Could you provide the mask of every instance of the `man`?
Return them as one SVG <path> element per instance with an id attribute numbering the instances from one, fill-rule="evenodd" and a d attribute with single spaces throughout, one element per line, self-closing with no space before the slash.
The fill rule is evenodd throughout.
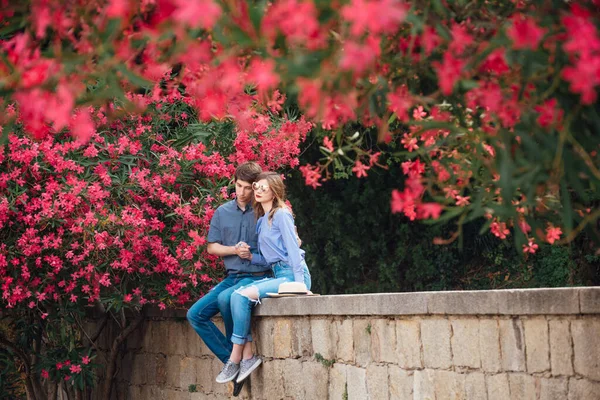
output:
<path id="1" fill-rule="evenodd" d="M 200 299 L 188 310 L 187 317 L 189 322 L 210 350 L 224 363 L 228 361 L 232 348 L 231 337 L 233 329 L 233 321 L 231 316 L 230 303 L 231 294 L 240 287 L 271 276 L 271 271 L 261 255 L 250 251 L 257 248 L 256 222 L 255 217 L 251 204 L 253 195 L 252 184 L 262 171 L 259 165 L 253 162 L 248 162 L 239 166 L 234 174 L 236 198 L 224 204 L 217 209 L 212 217 L 207 238 L 208 245 L 207 249 L 208 253 L 222 257 L 227 271 L 227 276 L 218 284 Z M 215 326 L 211 318 L 220 312 L 224 322 L 226 336 Z M 238 395 L 243 385 L 243 381 L 240 383 L 234 382 L 234 396 Z"/>

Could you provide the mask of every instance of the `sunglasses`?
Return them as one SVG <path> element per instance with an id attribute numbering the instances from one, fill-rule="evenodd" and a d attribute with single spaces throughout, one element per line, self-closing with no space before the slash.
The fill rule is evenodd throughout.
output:
<path id="1" fill-rule="evenodd" d="M 260 185 L 255 182 L 252 185 L 253 190 L 257 192 L 265 192 L 269 190 L 269 186 L 267 185 Z"/>

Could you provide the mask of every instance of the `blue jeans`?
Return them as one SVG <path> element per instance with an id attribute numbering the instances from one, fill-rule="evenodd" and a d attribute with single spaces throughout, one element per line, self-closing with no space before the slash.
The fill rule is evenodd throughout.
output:
<path id="1" fill-rule="evenodd" d="M 234 291 L 231 297 L 231 313 L 233 320 L 233 331 L 231 338 L 231 343 L 242 345 L 252 340 L 250 333 L 251 313 L 254 306 L 260 303 L 260 299 L 267 297 L 267 293 L 277 293 L 279 285 L 284 282 L 294 282 L 294 276 L 292 268 L 282 262 L 278 262 L 271 265 L 274 278 L 266 278 L 244 286 Z M 255 287 L 258 289 L 259 299 L 255 300 L 249 298 L 239 293 L 244 289 L 249 287 Z M 303 260 L 304 274 L 304 282 L 309 290 L 311 286 L 311 277 L 306 263 Z"/>
<path id="2" fill-rule="evenodd" d="M 187 319 L 196 332 L 202 339 L 208 348 L 224 363 L 228 361 L 232 348 L 232 344 L 227 338 L 231 337 L 233 330 L 233 323 L 230 304 L 231 295 L 236 289 L 254 282 L 263 280 L 268 274 L 257 276 L 250 274 L 239 273 L 229 275 L 195 303 L 187 312 Z M 210 319 L 220 312 L 225 326 L 226 336 L 219 330 Z"/>

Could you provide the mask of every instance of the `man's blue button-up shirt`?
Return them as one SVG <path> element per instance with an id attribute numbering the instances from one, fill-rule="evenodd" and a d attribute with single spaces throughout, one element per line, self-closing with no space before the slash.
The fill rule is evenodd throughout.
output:
<path id="1" fill-rule="evenodd" d="M 268 271 L 269 267 L 262 256 L 257 249 L 256 219 L 252 207 L 248 204 L 243 211 L 238 205 L 235 199 L 220 206 L 215 212 L 211 220 L 209 231 L 207 238 L 207 242 L 212 243 L 217 243 L 227 246 L 234 246 L 241 241 L 246 242 L 250 247 L 253 254 L 252 261 L 243 259 L 236 255 L 232 255 L 223 257 L 226 269 L 228 274 L 261 272 Z"/>

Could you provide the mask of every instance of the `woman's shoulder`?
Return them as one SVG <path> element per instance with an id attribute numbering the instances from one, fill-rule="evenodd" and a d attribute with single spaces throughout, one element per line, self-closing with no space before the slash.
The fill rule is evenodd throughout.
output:
<path id="1" fill-rule="evenodd" d="M 289 219 L 293 220 L 293 215 L 290 209 L 286 207 L 282 207 L 282 208 L 277 209 L 274 214 L 273 219 L 279 221 Z"/>

